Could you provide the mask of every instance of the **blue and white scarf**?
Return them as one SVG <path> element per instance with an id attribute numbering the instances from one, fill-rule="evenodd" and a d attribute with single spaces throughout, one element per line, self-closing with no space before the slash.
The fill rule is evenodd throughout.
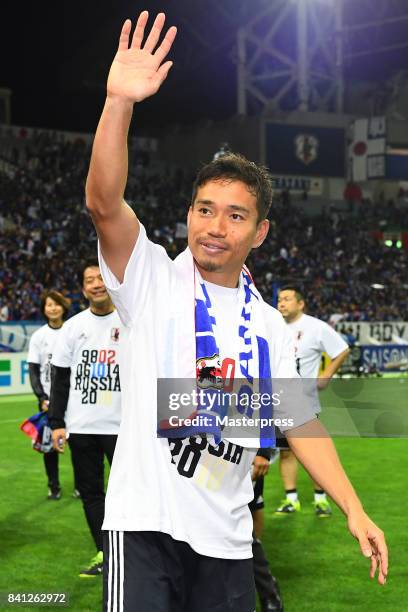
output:
<path id="1" fill-rule="evenodd" d="M 158 430 L 159 437 L 176 438 L 183 438 L 204 433 L 213 437 L 217 445 L 222 438 L 249 448 L 275 446 L 275 435 L 272 423 L 272 386 L 270 356 L 265 319 L 264 303 L 252 280 L 251 276 L 245 266 L 240 273 L 238 288 L 237 312 L 230 314 L 237 320 L 236 339 L 236 354 L 229 356 L 235 359 L 238 353 L 239 363 L 235 365 L 235 379 L 233 391 L 243 393 L 247 396 L 257 393 L 267 394 L 271 399 L 270 405 L 263 405 L 257 410 L 237 405 L 235 415 L 229 409 L 229 416 L 268 419 L 268 425 L 252 431 L 257 436 L 237 437 L 237 430 L 226 427 L 223 431 L 216 416 L 223 418 L 229 408 L 222 402 L 210 401 L 211 396 L 215 394 L 219 397 L 230 390 L 221 374 L 221 360 L 217 337 L 216 304 L 212 304 L 207 288 L 195 264 L 190 250 L 186 249 L 176 260 L 180 275 L 186 288 L 183 299 L 188 299 L 189 290 L 193 298 L 192 281 L 194 285 L 195 370 L 197 389 L 201 391 L 200 399 L 204 396 L 204 400 L 189 417 L 202 415 L 207 417 L 207 427 L 181 426 L 170 426 L 168 420 L 161 421 Z M 183 336 L 184 347 L 179 347 L 178 355 L 192 356 L 190 352 L 190 337 L 187 331 Z M 191 371 L 184 359 L 181 372 Z M 186 330 L 190 327 L 186 319 Z"/>
<path id="2" fill-rule="evenodd" d="M 249 272 L 245 266 L 240 273 L 238 290 L 237 339 L 239 362 L 239 372 L 235 374 L 240 384 L 238 392 L 251 396 L 253 392 L 263 393 L 272 398 L 272 384 L 269 346 L 266 337 L 262 306 L 262 299 L 254 284 Z M 216 307 L 214 308 L 204 282 L 195 265 L 195 317 L 197 380 L 198 388 L 204 382 L 208 384 L 202 373 L 205 367 L 205 374 L 212 379 L 213 388 L 204 389 L 207 396 L 216 393 L 219 398 L 224 382 L 218 370 L 221 366 L 220 352 L 217 341 Z M 262 405 L 256 413 L 251 407 L 236 406 L 236 418 L 245 414 L 248 418 L 257 417 L 271 421 L 272 417 L 272 402 L 268 405 Z M 275 446 L 274 428 L 271 424 L 260 428 L 259 437 L 261 447 Z M 222 402 L 214 405 L 211 411 L 207 410 L 208 402 L 197 412 L 206 411 L 206 415 L 214 415 L 215 424 L 215 413 L 221 417 L 226 416 L 226 408 Z M 222 437 L 222 433 L 213 426 L 208 432 L 214 433 L 215 442 Z M 240 444 L 245 445 L 245 439 L 240 438 Z M 248 440 L 248 445 L 253 446 L 253 441 Z M 259 388 L 254 388 L 255 380 Z"/>

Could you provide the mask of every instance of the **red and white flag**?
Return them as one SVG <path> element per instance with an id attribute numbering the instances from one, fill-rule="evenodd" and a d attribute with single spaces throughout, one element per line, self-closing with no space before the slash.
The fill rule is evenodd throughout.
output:
<path id="1" fill-rule="evenodd" d="M 354 121 L 351 125 L 351 143 L 349 149 L 349 161 L 350 179 L 355 182 L 360 182 L 385 177 L 386 169 L 385 165 L 386 143 L 386 121 L 385 117 L 374 117 L 370 119 L 359 119 Z"/>

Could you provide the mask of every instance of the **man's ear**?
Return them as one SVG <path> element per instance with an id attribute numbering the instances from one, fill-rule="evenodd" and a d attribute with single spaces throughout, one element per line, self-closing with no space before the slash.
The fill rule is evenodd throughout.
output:
<path id="1" fill-rule="evenodd" d="M 265 219 L 258 223 L 257 228 L 256 234 L 253 243 L 252 248 L 257 248 L 262 245 L 269 231 L 270 225 L 270 224 L 269 220 Z"/>
<path id="2" fill-rule="evenodd" d="M 192 214 L 192 210 L 193 206 L 191 204 L 188 210 L 187 221 L 187 228 L 189 227 L 190 219 Z"/>

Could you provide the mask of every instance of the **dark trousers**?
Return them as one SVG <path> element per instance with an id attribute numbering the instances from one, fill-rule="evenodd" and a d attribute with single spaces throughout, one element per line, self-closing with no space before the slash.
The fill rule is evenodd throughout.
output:
<path id="1" fill-rule="evenodd" d="M 72 457 L 76 487 L 80 493 L 85 515 L 98 552 L 103 550 L 102 526 L 104 515 L 105 498 L 104 479 L 104 457 L 107 457 L 109 464 L 112 463 L 117 437 L 116 435 L 83 434 L 70 434 L 68 439 Z"/>
<path id="2" fill-rule="evenodd" d="M 60 490 L 59 476 L 59 471 L 58 467 L 59 463 L 59 454 L 55 451 L 51 451 L 43 454 L 44 460 L 44 464 L 46 473 L 48 480 L 48 486 L 54 494 Z"/>
<path id="3" fill-rule="evenodd" d="M 252 545 L 254 577 L 257 592 L 261 603 L 267 600 L 271 600 L 275 602 L 276 610 L 280 609 L 283 610 L 283 606 L 277 581 L 270 571 L 269 565 L 261 542 L 254 537 Z"/>
<path id="4" fill-rule="evenodd" d="M 255 612 L 255 594 L 252 559 L 236 560 L 216 558 L 201 555 L 194 551 L 187 543 L 175 540 L 170 536 L 161 532 L 123 532 L 112 531 L 104 533 L 104 612 L 116 612 L 121 609 L 125 612 Z"/>

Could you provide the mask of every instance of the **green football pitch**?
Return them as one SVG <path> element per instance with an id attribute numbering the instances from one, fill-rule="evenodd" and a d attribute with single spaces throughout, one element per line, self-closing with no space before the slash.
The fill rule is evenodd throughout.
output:
<path id="1" fill-rule="evenodd" d="M 368 578 L 369 562 L 360 554 L 358 545 L 348 533 L 344 516 L 336 508 L 331 519 L 316 519 L 312 506 L 312 488 L 306 474 L 301 470 L 299 485 L 302 512 L 295 516 L 275 517 L 274 512 L 283 494 L 276 464 L 272 465 L 266 481 L 264 545 L 273 571 L 280 583 L 286 612 L 337 612 L 355 609 L 363 612 L 375 609 L 392 612 L 408 610 L 407 551 L 408 465 L 407 440 L 403 438 L 362 438 L 356 435 L 348 438 L 336 438 L 335 442 L 343 463 L 369 514 L 386 533 L 390 551 L 390 571 L 388 581 L 384 588 Z M 2 562 L 0 576 L 1 610 L 33 610 L 25 605 L 8 607 L 4 601 L 5 593 L 69 593 L 69 609 L 75 612 L 101 610 L 101 579 L 80 580 L 77 576 L 78 570 L 88 563 L 94 552 L 80 502 L 72 497 L 73 481 L 69 451 L 61 459 L 61 481 L 64 494 L 59 502 L 46 501 L 47 488 L 41 455 L 33 451 L 29 440 L 19 429 L 19 424 L 37 410 L 33 397 L 11 397 L 0 398 L 0 422 L 1 426 L 0 465 L 1 506 L 0 553 Z M 405 386 L 394 387 L 396 401 L 388 389 L 381 398 L 378 390 L 371 391 L 367 390 L 328 392 L 325 403 L 332 407 L 334 413 L 340 410 L 338 398 L 346 402 L 347 414 L 354 409 L 376 410 L 378 401 L 383 405 L 398 405 L 398 411 L 404 408 Z M 364 427 L 352 416 L 347 418 L 357 430 Z M 340 427 L 336 416 L 335 425 Z"/>

